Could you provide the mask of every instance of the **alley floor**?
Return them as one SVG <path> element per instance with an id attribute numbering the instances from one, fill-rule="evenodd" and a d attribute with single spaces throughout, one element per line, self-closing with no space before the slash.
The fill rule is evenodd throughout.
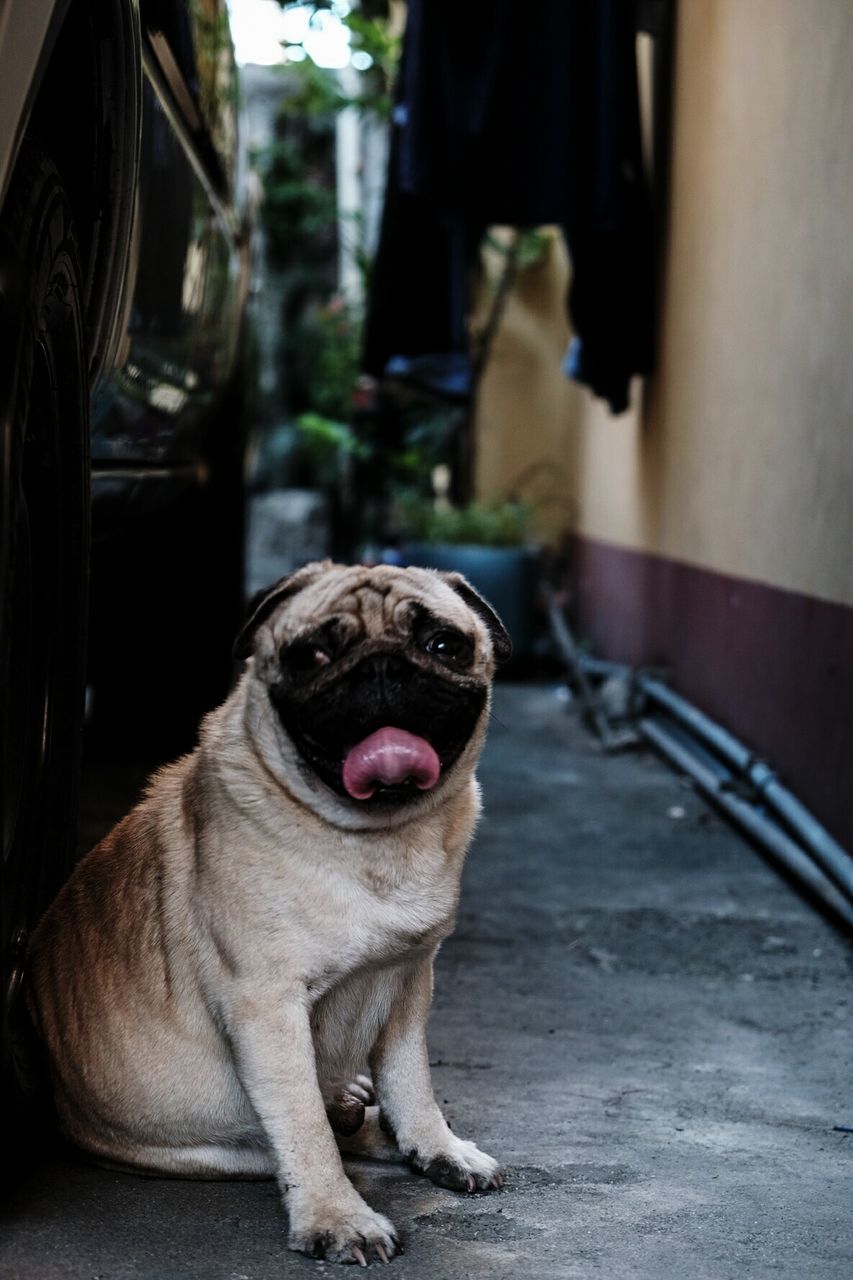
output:
<path id="1" fill-rule="evenodd" d="M 390 1265 L 398 1280 L 605 1277 L 609 1280 L 738 1280 L 742 1277 L 847 1280 L 853 1272 L 853 1136 L 833 1128 L 853 1124 L 850 952 L 846 943 L 666 766 L 647 753 L 604 757 L 554 685 L 500 685 L 483 766 L 485 815 L 467 864 L 458 927 L 439 955 L 430 1042 L 436 1092 L 456 1131 L 501 1159 L 508 1171 L 504 1192 L 469 1197 L 438 1189 L 399 1166 L 350 1163 L 353 1180 L 371 1204 L 395 1220 L 406 1252 Z M 309 1261 L 286 1251 L 284 1214 L 272 1183 L 194 1183 L 149 1179 L 105 1171 L 58 1152 L 37 1167 L 0 1212 L 0 1277 L 18 1280 L 178 1280 L 251 1280 L 335 1274 L 336 1265 Z M 93 838 L 120 813 L 139 779 L 112 766 L 90 780 L 87 821 Z"/>

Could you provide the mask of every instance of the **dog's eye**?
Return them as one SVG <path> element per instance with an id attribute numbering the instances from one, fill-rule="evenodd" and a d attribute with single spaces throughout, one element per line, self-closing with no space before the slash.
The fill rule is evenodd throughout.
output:
<path id="1" fill-rule="evenodd" d="M 473 656 L 473 646 L 470 640 L 460 632 L 448 629 L 437 632 L 428 637 L 423 646 L 424 650 L 446 665 L 458 669 L 463 669 L 471 664 Z"/>
<path id="2" fill-rule="evenodd" d="M 309 643 L 299 643 L 284 649 L 281 656 L 283 663 L 295 678 L 307 678 L 317 673 L 329 665 L 332 660 L 330 654 L 320 646 Z"/>

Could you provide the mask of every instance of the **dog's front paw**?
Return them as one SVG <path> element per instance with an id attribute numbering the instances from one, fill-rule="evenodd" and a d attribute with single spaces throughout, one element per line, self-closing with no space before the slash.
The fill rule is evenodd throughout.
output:
<path id="1" fill-rule="evenodd" d="M 451 1142 L 442 1150 L 435 1152 L 415 1151 L 409 1161 L 414 1171 L 427 1177 L 435 1184 L 455 1190 L 472 1193 L 479 1191 L 485 1192 L 502 1189 L 504 1182 L 503 1175 L 497 1162 L 490 1156 L 480 1151 L 474 1143 L 451 1136 Z"/>
<path id="2" fill-rule="evenodd" d="M 292 1221 L 288 1244 L 291 1249 L 302 1252 L 313 1258 L 365 1266 L 371 1261 L 389 1262 L 399 1250 L 399 1242 L 393 1223 L 363 1203 L 343 1207 L 328 1204 L 318 1207 L 309 1214 L 300 1214 Z"/>

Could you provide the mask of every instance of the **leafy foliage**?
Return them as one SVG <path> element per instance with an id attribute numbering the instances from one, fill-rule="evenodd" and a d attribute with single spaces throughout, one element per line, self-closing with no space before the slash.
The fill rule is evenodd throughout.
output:
<path id="1" fill-rule="evenodd" d="M 389 0 L 362 0 L 360 7 L 342 16 L 341 20 L 350 32 L 352 51 L 357 54 L 366 55 L 370 64 L 361 68 L 357 58 L 352 65 L 358 72 L 358 91 L 351 96 L 341 95 L 341 106 L 353 107 L 363 113 L 387 119 L 391 113 L 393 87 L 402 50 L 402 35 L 391 26 Z M 298 8 L 309 11 L 309 27 L 319 12 L 335 12 L 339 9 L 334 0 L 278 0 L 283 9 Z M 307 50 L 300 44 L 305 59 L 296 66 L 312 66 L 316 72 L 323 71 L 313 63 Z M 328 77 L 337 83 L 335 73 L 325 72 Z"/>
<path id="2" fill-rule="evenodd" d="M 400 517 L 408 536 L 415 541 L 464 545 L 478 545 L 504 547 L 522 545 L 529 536 L 532 511 L 526 503 L 513 502 L 470 503 L 462 507 L 438 506 L 432 503 L 404 498 L 400 504 Z"/>
<path id="3" fill-rule="evenodd" d="M 337 207 L 333 170 L 335 116 L 345 101 L 339 90 L 334 76 L 307 61 L 288 68 L 283 84 L 283 96 L 276 123 L 276 140 L 256 156 L 264 183 L 262 214 L 271 256 L 282 267 L 299 266 L 303 274 L 307 265 L 322 267 L 335 256 Z"/>
<path id="4" fill-rule="evenodd" d="M 333 419 L 349 420 L 352 412 L 354 389 L 358 378 L 361 337 L 360 317 L 337 295 L 327 303 L 308 313 L 302 321 L 294 344 L 296 357 L 302 367 L 302 375 L 309 389 L 310 407 L 316 414 Z"/>
<path id="5" fill-rule="evenodd" d="M 342 457 L 350 457 L 363 460 L 370 456 L 369 446 L 357 437 L 351 426 L 322 416 L 316 413 L 310 412 L 301 415 L 297 420 L 297 426 L 303 447 L 321 475 L 333 474 L 338 460 Z"/>

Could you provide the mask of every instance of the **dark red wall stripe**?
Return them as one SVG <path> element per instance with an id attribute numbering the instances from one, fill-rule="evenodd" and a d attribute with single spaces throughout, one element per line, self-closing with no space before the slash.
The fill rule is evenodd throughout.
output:
<path id="1" fill-rule="evenodd" d="M 777 769 L 783 780 L 845 847 L 853 851 L 853 608 L 585 538 L 577 539 L 576 580 L 580 634 L 589 640 L 595 655 L 636 665 L 654 664 L 670 668 L 674 689 L 729 729 Z"/>

